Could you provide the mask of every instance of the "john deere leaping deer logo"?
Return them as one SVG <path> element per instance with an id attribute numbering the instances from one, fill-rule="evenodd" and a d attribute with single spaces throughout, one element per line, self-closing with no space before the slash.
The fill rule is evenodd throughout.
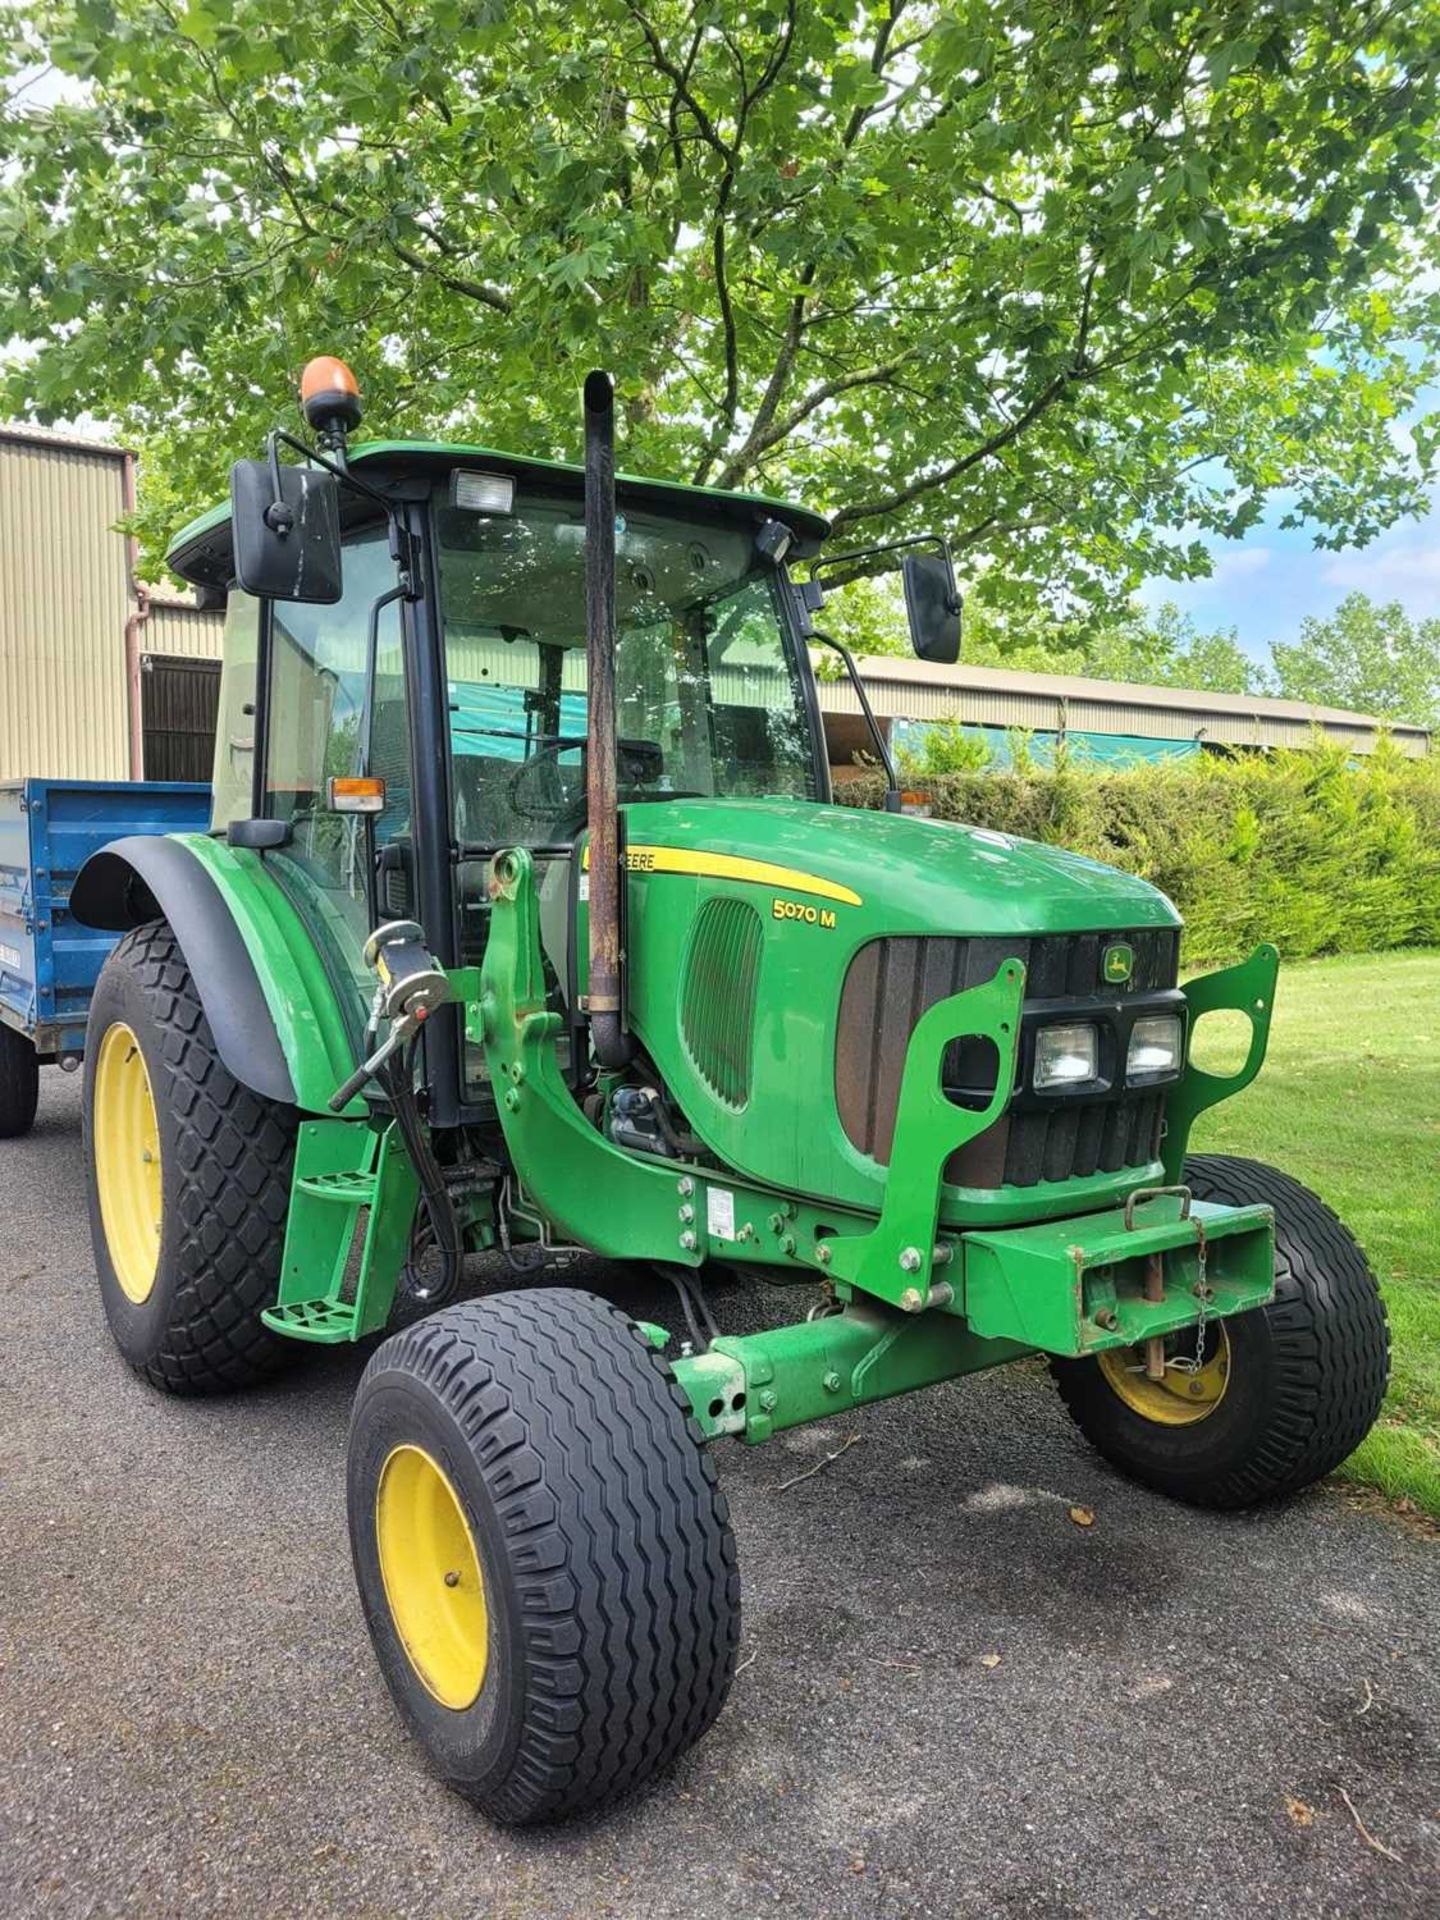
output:
<path id="1" fill-rule="evenodd" d="M 1126 943 L 1115 943 L 1106 947 L 1103 957 L 1103 977 L 1108 984 L 1125 985 L 1131 980 L 1134 967 L 1134 949 Z"/>

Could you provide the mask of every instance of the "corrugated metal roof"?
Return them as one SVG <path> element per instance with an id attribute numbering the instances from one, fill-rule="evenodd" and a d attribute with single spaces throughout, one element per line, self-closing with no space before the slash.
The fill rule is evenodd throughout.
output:
<path id="1" fill-rule="evenodd" d="M 867 657 L 857 662 L 877 715 L 920 721 L 947 719 L 1036 730 L 1123 733 L 1163 739 L 1203 739 L 1206 743 L 1260 746 L 1303 745 L 1316 727 L 1364 752 L 1385 726 L 1404 753 L 1422 755 L 1431 737 L 1426 729 L 1354 712 L 1295 701 L 958 664 L 954 666 L 885 657 Z M 849 713 L 859 711 L 853 691 L 844 679 L 821 681 L 820 702 L 824 711 Z"/>
<path id="2" fill-rule="evenodd" d="M 124 460 L 132 450 L 108 440 L 24 423 L 0 424 L 0 441 L 44 447 L 55 446 Z"/>

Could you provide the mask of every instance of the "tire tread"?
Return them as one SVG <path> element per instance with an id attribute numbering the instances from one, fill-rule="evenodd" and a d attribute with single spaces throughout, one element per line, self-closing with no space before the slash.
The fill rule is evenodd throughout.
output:
<path id="1" fill-rule="evenodd" d="M 160 1039 L 164 1084 L 153 1088 L 157 1106 L 169 1106 L 179 1178 L 178 1233 L 171 1254 L 180 1274 L 162 1341 L 138 1370 L 156 1386 L 177 1395 L 227 1391 L 254 1385 L 271 1376 L 292 1357 L 292 1345 L 263 1324 L 259 1315 L 277 1296 L 290 1194 L 297 1115 L 236 1082 L 221 1061 L 189 967 L 170 924 L 155 920 L 130 931 L 117 944 L 105 966 L 129 973 L 149 1006 Z"/>
<path id="2" fill-rule="evenodd" d="M 727 1505 L 688 1402 L 666 1365 L 622 1311 L 583 1291 L 556 1288 L 504 1294 L 447 1309 L 396 1334 L 373 1356 L 356 1399 L 356 1421 L 362 1417 L 367 1389 L 399 1371 L 428 1387 L 463 1433 L 502 1525 L 523 1639 L 524 1700 L 518 1742 L 503 1780 L 451 1781 L 495 1818 L 513 1825 L 565 1817 L 623 1796 L 690 1746 L 718 1716 L 732 1679 L 739 1627 L 739 1579 Z"/>
<path id="3" fill-rule="evenodd" d="M 39 1062 L 33 1046 L 27 1038 L 0 1021 L 0 1139 L 18 1138 L 28 1133 L 33 1125 L 38 1102 Z"/>
<path id="4" fill-rule="evenodd" d="M 1184 1178 L 1198 1200 L 1271 1205 L 1276 1214 L 1276 1297 L 1265 1311 L 1275 1344 L 1280 1387 L 1270 1429 L 1248 1464 L 1232 1473 L 1218 1488 L 1225 1506 L 1239 1506 L 1292 1493 L 1331 1472 L 1364 1440 L 1380 1410 L 1389 1374 L 1389 1322 L 1375 1277 L 1354 1237 L 1321 1198 L 1282 1170 L 1237 1156 L 1195 1155 L 1186 1158 Z"/>

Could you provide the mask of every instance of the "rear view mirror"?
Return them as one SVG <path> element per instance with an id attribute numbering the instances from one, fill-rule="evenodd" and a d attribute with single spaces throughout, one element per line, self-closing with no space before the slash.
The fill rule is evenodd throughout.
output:
<path id="1" fill-rule="evenodd" d="M 243 591 L 262 598 L 325 604 L 338 602 L 343 593 L 338 482 L 332 474 L 309 467 L 273 464 L 264 460 L 236 462 L 231 475 L 233 561 L 236 578 Z"/>
<path id="2" fill-rule="evenodd" d="M 959 656 L 961 629 L 961 606 L 948 553 L 943 550 L 907 552 L 902 562 L 904 596 L 913 649 L 918 658 L 938 664 L 954 664 Z"/>

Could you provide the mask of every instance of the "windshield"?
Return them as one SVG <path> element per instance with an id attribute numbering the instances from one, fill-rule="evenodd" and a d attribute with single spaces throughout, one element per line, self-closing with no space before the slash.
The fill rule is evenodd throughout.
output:
<path id="1" fill-rule="evenodd" d="M 776 575 L 757 568 L 751 533 L 711 521 L 626 510 L 616 521 L 616 660 L 619 793 L 622 800 L 657 799 L 671 794 L 816 797 L 811 735 L 795 663 L 779 612 Z M 477 514 L 448 505 L 448 487 L 436 504 L 457 839 L 470 845 L 562 845 L 583 829 L 586 684 L 583 510 L 578 500 L 520 494 L 510 515 Z"/>

